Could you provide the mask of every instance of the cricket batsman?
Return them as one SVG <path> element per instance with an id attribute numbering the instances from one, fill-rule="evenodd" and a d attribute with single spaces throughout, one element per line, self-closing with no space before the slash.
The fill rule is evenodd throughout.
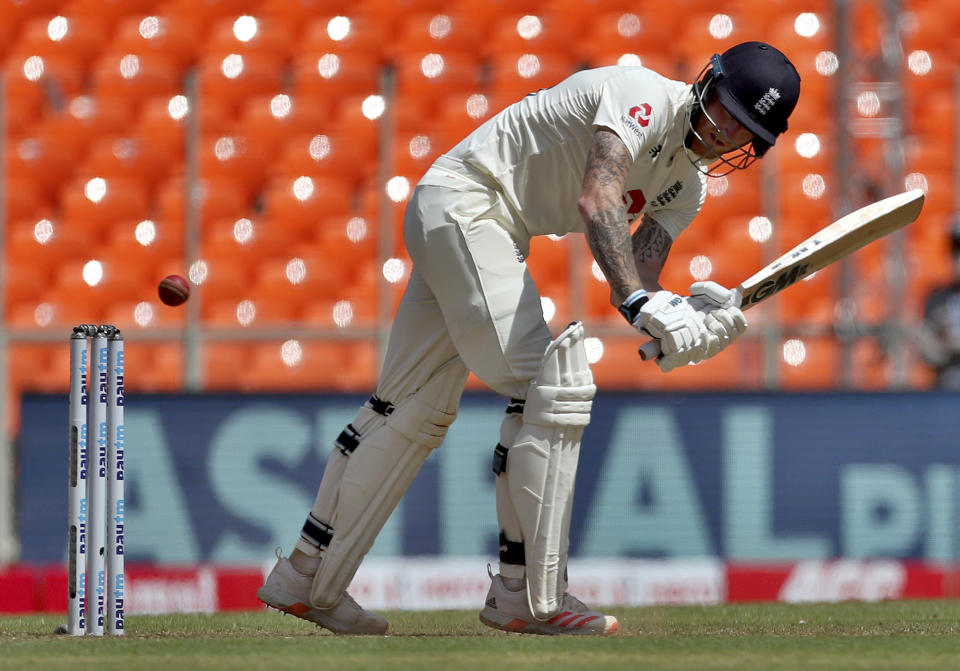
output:
<path id="1" fill-rule="evenodd" d="M 485 122 L 433 164 L 413 191 L 405 213 L 404 239 L 414 267 L 395 319 L 377 389 L 335 441 L 313 505 L 290 557 L 280 557 L 257 596 L 268 605 L 343 634 L 384 634 L 389 624 L 382 616 L 362 609 L 346 591 L 365 554 L 432 450 L 440 446 L 456 414 L 469 370 L 509 401 L 497 438 L 491 436 L 500 540 L 499 572 L 494 575 L 480 618 L 488 626 L 513 633 L 607 635 L 617 631 L 617 618 L 593 610 L 566 592 L 570 521 L 581 437 L 590 420 L 595 388 L 584 348 L 584 327 L 575 321 L 554 337 L 543 318 L 539 293 L 525 264 L 533 235 L 583 233 L 610 286 L 610 302 L 642 336 L 658 338 L 662 354 L 656 361 L 662 371 L 711 358 L 742 334 L 747 325 L 734 292 L 712 282 L 695 282 L 683 296 L 662 287 L 658 279 L 672 244 L 703 207 L 707 178 L 746 168 L 775 144 L 799 98 L 800 77 L 784 53 L 763 42 L 746 42 L 714 56 L 692 84 L 670 80 L 646 68 L 614 66 L 581 71 L 549 89 L 530 94 Z"/>

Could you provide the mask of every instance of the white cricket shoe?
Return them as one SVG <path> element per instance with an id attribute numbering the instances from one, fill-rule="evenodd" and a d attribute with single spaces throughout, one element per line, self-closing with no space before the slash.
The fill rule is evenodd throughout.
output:
<path id="1" fill-rule="evenodd" d="M 388 628 L 388 620 L 377 614 L 366 611 L 356 603 L 346 591 L 331 609 L 319 609 L 311 606 L 309 597 L 311 589 L 312 577 L 297 572 L 287 558 L 280 556 L 264 584 L 257 592 L 257 598 L 268 606 L 311 622 L 338 634 L 369 635 L 384 635 Z"/>
<path id="2" fill-rule="evenodd" d="M 534 618 L 528 606 L 526 590 L 510 591 L 504 585 L 500 576 L 491 574 L 492 583 L 488 593 L 485 605 L 479 616 L 483 623 L 493 628 L 509 632 L 548 635 L 610 635 L 618 630 L 618 622 L 615 617 L 594 611 L 568 593 L 564 594 L 561 606 L 558 612 L 548 620 L 541 621 Z"/>

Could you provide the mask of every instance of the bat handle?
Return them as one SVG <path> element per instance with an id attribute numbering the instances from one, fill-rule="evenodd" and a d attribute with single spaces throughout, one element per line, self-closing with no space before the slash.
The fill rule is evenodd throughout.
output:
<path id="1" fill-rule="evenodd" d="M 638 352 L 640 357 L 643 361 L 654 360 L 661 354 L 661 348 L 658 340 L 654 339 L 645 343 L 640 347 Z"/>

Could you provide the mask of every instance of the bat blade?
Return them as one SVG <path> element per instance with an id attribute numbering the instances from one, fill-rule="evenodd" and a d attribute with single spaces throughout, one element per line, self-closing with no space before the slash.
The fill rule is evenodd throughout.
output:
<path id="1" fill-rule="evenodd" d="M 858 209 L 842 217 L 799 244 L 747 279 L 735 289 L 741 294 L 741 310 L 747 310 L 821 269 L 845 257 L 866 245 L 918 219 L 924 203 L 924 192 L 918 188 L 883 199 Z M 660 352 L 659 342 L 654 340 L 646 343 L 638 350 L 643 360 L 655 358 Z"/>

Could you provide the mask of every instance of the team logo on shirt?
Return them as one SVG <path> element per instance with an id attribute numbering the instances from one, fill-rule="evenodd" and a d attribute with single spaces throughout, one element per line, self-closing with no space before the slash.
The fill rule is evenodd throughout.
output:
<path id="1" fill-rule="evenodd" d="M 647 102 L 631 107 L 623 117 L 623 120 L 626 126 L 639 136 L 643 137 L 644 134 L 643 129 L 649 125 L 652 117 L 652 107 Z"/>
<path id="2" fill-rule="evenodd" d="M 635 120 L 641 127 L 646 127 L 649 125 L 652 109 L 648 103 L 642 103 L 641 105 L 632 107 L 629 111 L 629 116 Z"/>
<path id="3" fill-rule="evenodd" d="M 627 219 L 628 223 L 632 223 L 641 212 L 646 203 L 646 198 L 641 189 L 634 189 L 629 191 L 622 197 L 623 202 L 627 209 Z"/>

